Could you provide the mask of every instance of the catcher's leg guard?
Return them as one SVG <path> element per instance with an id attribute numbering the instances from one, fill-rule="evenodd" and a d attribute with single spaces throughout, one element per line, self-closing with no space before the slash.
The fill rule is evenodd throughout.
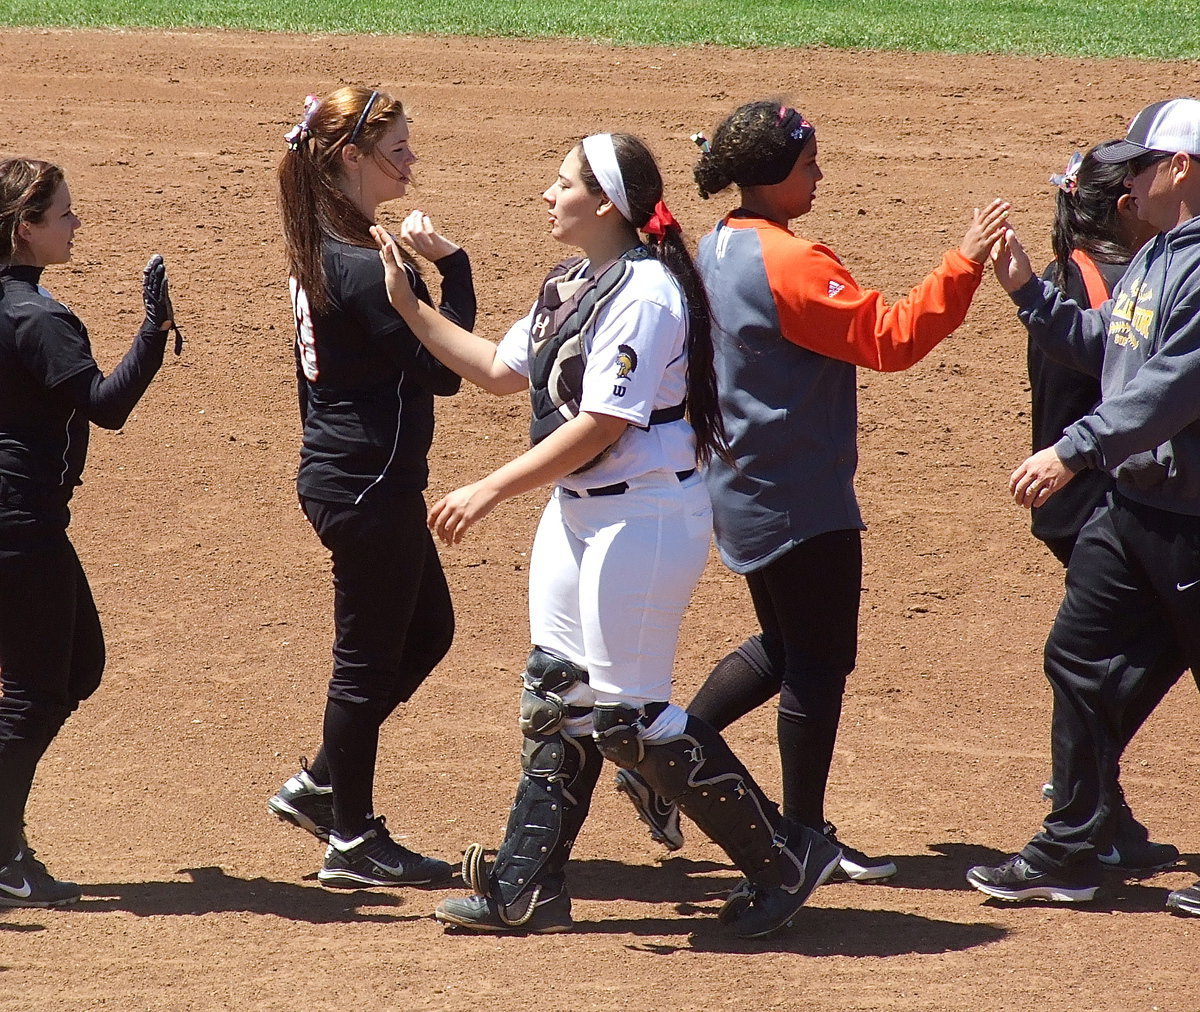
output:
<path id="1" fill-rule="evenodd" d="M 501 924 L 518 929 L 532 917 L 542 896 L 551 899 L 563 890 L 563 871 L 576 836 L 585 819 L 603 761 L 590 735 L 575 738 L 560 731 L 567 717 L 585 715 L 588 708 L 568 706 L 561 697 L 577 683 L 586 683 L 586 671 L 537 647 L 530 656 L 522 697 L 520 722 L 525 741 L 522 756 L 523 771 L 506 830 L 493 867 L 486 869 L 481 846 L 471 845 L 464 858 L 463 877 L 471 888 L 492 901 Z"/>
<path id="2" fill-rule="evenodd" d="M 645 756 L 636 769 L 665 800 L 673 802 L 716 842 L 745 874 L 750 886 L 748 898 L 729 914 L 737 934 L 750 938 L 767 934 L 787 924 L 814 889 L 833 872 L 841 852 L 818 833 L 797 824 L 784 823 L 776 805 L 771 803 L 719 734 L 702 721 L 690 716 L 683 736 L 644 744 Z"/>

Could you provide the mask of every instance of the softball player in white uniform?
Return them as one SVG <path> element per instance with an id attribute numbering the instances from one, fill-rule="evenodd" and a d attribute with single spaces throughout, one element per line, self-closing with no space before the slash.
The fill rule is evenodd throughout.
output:
<path id="1" fill-rule="evenodd" d="M 478 844 L 467 849 L 463 875 L 477 895 L 443 901 L 435 916 L 451 927 L 476 931 L 554 932 L 572 927 L 564 869 L 605 757 L 639 772 L 679 804 L 746 874 L 747 880 L 722 915 L 745 938 L 766 934 L 788 923 L 815 886 L 836 867 L 840 853 L 817 833 L 787 825 L 715 731 L 669 702 L 674 656 L 682 614 L 704 566 L 711 533 L 711 506 L 695 465 L 724 446 L 716 401 L 706 301 L 675 222 L 661 202 L 662 180 L 649 149 L 632 136 L 600 134 L 587 138 L 566 156 L 555 183 L 545 192 L 553 238 L 582 249 L 585 258 L 563 262 L 547 276 L 532 312 L 512 328 L 498 346 L 428 314 L 412 296 L 391 237 L 378 232 L 392 302 L 430 352 L 466 378 L 496 394 L 531 391 L 531 448 L 483 479 L 447 495 L 430 510 L 430 529 L 451 545 L 501 501 L 551 481 L 556 486 L 537 529 L 530 569 L 531 651 L 521 696 L 522 775 L 504 840 L 490 869 Z"/>

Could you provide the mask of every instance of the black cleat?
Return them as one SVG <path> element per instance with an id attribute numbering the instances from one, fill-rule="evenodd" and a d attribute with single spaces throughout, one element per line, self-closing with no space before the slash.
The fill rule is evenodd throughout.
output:
<path id="1" fill-rule="evenodd" d="M 346 841 L 331 833 L 323 867 L 317 875 L 320 884 L 331 888 L 356 889 L 380 886 L 422 885 L 444 881 L 451 877 L 452 869 L 447 862 L 418 854 L 393 841 L 381 816 L 368 823 L 368 829 L 352 840 Z"/>
<path id="2" fill-rule="evenodd" d="M 0 907 L 33 907 L 44 908 L 61 906 L 78 901 L 81 895 L 80 887 L 74 883 L 57 880 L 48 871 L 43 863 L 36 859 L 35 853 L 25 842 L 16 855 L 0 869 Z"/>
<path id="3" fill-rule="evenodd" d="M 842 857 L 838 869 L 835 869 L 834 877 L 859 882 L 879 882 L 887 880 L 897 873 L 896 865 L 889 858 L 871 858 L 861 851 L 846 845 L 838 839 L 836 826 L 827 822 L 824 827 L 823 832 L 827 839 L 842 851 Z"/>
<path id="4" fill-rule="evenodd" d="M 681 830 L 678 806 L 666 801 L 635 771 L 622 769 L 616 775 L 616 788 L 628 797 L 641 821 L 646 824 L 653 839 L 671 851 L 676 851 L 682 848 L 684 840 Z"/>
<path id="5" fill-rule="evenodd" d="M 335 827 L 332 787 L 319 785 L 312 780 L 305 765 L 299 772 L 288 779 L 278 792 L 267 801 L 267 808 L 280 819 L 308 832 L 327 843 Z"/>
<path id="6" fill-rule="evenodd" d="M 1171 892 L 1167 899 L 1166 908 L 1174 913 L 1185 916 L 1200 917 L 1200 882 L 1191 886 Z"/>
<path id="7" fill-rule="evenodd" d="M 1036 868 L 1018 854 L 996 867 L 978 866 L 971 868 L 966 875 L 968 883 L 976 889 L 994 898 L 1017 902 L 1035 899 L 1069 903 L 1087 902 L 1094 898 L 1098 884 L 1077 879 L 1073 880 L 1059 870 L 1052 872 Z"/>
<path id="8" fill-rule="evenodd" d="M 802 827 L 798 838 L 789 838 L 785 848 L 802 866 L 802 877 L 797 885 L 789 887 L 781 885 L 762 888 L 748 883 L 749 889 L 737 888 L 730 895 L 718 916 L 723 923 L 732 923 L 735 935 L 742 938 L 765 937 L 791 924 L 792 920 L 816 888 L 826 881 L 839 865 L 842 855 L 840 848 L 823 834 L 808 827 Z"/>
<path id="9" fill-rule="evenodd" d="M 567 932 L 573 928 L 570 896 L 563 890 L 549 900 L 535 899 L 529 915 L 519 923 L 509 924 L 501 918 L 494 900 L 482 895 L 449 898 L 442 901 L 435 911 L 435 918 L 447 928 L 482 933 L 543 934 Z"/>

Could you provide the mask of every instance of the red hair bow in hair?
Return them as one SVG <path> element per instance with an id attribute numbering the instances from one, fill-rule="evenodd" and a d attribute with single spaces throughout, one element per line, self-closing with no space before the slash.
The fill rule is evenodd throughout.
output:
<path id="1" fill-rule="evenodd" d="M 646 234 L 662 240 L 669 231 L 682 232 L 681 226 L 661 199 L 656 205 L 652 216 L 644 227 Z"/>

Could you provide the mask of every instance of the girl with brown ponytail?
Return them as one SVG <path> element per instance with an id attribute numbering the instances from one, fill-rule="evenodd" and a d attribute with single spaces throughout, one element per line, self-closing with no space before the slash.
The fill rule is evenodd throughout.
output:
<path id="1" fill-rule="evenodd" d="M 373 807 L 373 785 L 380 724 L 402 703 L 406 703 L 449 649 L 454 629 L 453 607 L 438 556 L 426 526 L 424 497 L 434 422 L 434 396 L 455 394 L 460 379 L 426 352 L 389 303 L 372 229 L 379 204 L 403 197 L 414 180 L 415 156 L 403 104 L 383 91 L 344 86 L 321 99 L 309 97 L 303 119 L 286 137 L 288 148 L 278 168 L 279 199 L 296 329 L 295 352 L 303 437 L 297 485 L 302 508 L 333 561 L 335 635 L 321 746 L 311 766 L 306 764 L 267 802 L 271 812 L 329 842 L 319 882 L 341 888 L 419 884 L 448 878 L 451 866 L 398 845 Z M 404 222 L 401 237 L 434 265 L 442 279 L 442 315 L 460 325 L 473 326 L 476 306 L 467 253 L 437 233 L 427 216 L 412 213 Z M 431 304 L 430 293 L 407 255 L 400 261 L 417 298 Z"/>

